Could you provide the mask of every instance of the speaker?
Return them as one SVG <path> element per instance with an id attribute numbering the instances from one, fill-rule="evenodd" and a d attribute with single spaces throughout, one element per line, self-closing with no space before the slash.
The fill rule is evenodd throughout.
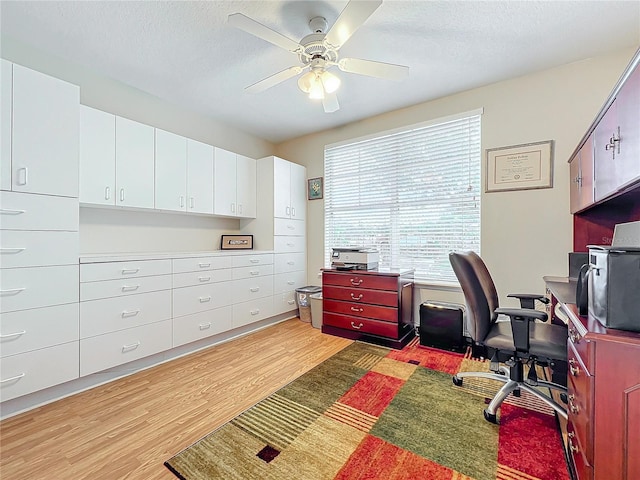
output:
<path id="1" fill-rule="evenodd" d="M 421 345 L 447 350 L 459 352 L 465 351 L 470 342 L 465 336 L 465 307 L 462 305 L 449 303 L 428 301 L 420 304 L 420 311 L 419 340 Z"/>

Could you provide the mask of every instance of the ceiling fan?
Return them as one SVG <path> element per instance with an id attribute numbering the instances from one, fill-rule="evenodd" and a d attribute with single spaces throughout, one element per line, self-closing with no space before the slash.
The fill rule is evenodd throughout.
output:
<path id="1" fill-rule="evenodd" d="M 385 79 L 400 80 L 407 76 L 409 67 L 405 66 L 355 58 L 339 58 L 339 50 L 353 34 L 382 4 L 382 0 L 358 1 L 351 0 L 345 7 L 332 27 L 327 31 L 328 24 L 324 17 L 313 17 L 308 24 L 313 32 L 297 42 L 240 13 L 231 14 L 228 18 L 229 24 L 267 41 L 292 53 L 298 55 L 301 65 L 288 68 L 249 86 L 245 90 L 251 93 L 259 93 L 303 72 L 308 71 L 298 79 L 298 87 L 312 99 L 321 99 L 326 113 L 336 112 L 339 108 L 336 92 L 340 84 L 340 78 L 327 70 L 335 65 L 341 71 Z"/>

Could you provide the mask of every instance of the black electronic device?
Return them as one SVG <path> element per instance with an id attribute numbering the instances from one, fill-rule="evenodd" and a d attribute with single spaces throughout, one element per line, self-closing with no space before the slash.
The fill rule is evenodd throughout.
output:
<path id="1" fill-rule="evenodd" d="M 425 302 L 420 305 L 420 322 L 419 329 L 420 345 L 427 346 L 447 350 L 459 352 L 464 352 L 469 344 L 468 340 L 465 336 L 465 307 L 462 305 L 440 302 Z"/>

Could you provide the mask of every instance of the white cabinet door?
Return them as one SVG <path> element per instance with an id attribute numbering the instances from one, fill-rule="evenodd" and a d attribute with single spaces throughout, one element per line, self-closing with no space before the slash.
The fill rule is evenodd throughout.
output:
<path id="1" fill-rule="evenodd" d="M 18 65 L 13 65 L 12 168 L 12 187 L 14 191 L 78 197 L 79 117 L 79 87 Z"/>
<path id="2" fill-rule="evenodd" d="M 187 139 L 187 193 L 188 197 L 187 206 L 187 211 L 197 213 L 203 213 L 212 214 L 214 201 L 214 147 L 191 139 Z"/>
<path id="3" fill-rule="evenodd" d="M 291 180 L 291 173 L 290 162 L 279 158 L 274 158 L 274 216 L 281 218 L 291 218 L 291 206 L 290 202 Z"/>
<path id="4" fill-rule="evenodd" d="M 165 210 L 186 211 L 187 169 L 187 138 L 159 129 L 155 129 L 155 208 Z"/>
<path id="5" fill-rule="evenodd" d="M 115 176 L 116 172 L 115 159 L 115 115 L 82 105 L 80 105 L 80 158 L 79 167 L 80 171 L 79 200 L 83 203 L 109 205 L 114 205 L 116 196 L 115 187 Z"/>
<path id="6" fill-rule="evenodd" d="M 291 218 L 302 220 L 306 217 L 306 167 L 294 163 L 290 163 L 291 172 L 290 181 Z"/>
<path id="7" fill-rule="evenodd" d="M 219 215 L 232 216 L 236 216 L 236 154 L 216 147 L 214 150 L 214 213 Z"/>
<path id="8" fill-rule="evenodd" d="M 236 169 L 237 189 L 237 216 L 245 218 L 256 218 L 256 160 L 238 154 L 236 159 L 237 165 Z"/>
<path id="9" fill-rule="evenodd" d="M 116 185 L 117 195 L 116 204 L 120 206 L 126 206 L 148 208 L 154 208 L 154 128 L 116 115 Z"/>
<path id="10" fill-rule="evenodd" d="M 0 190 L 11 190 L 11 121 L 12 99 L 12 64 L 4 59 L 0 59 L 1 63 L 0 80 L 0 172 Z"/>

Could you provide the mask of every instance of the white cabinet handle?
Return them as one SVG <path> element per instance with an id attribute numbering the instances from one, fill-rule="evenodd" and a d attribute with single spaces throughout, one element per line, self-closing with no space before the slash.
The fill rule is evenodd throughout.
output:
<path id="1" fill-rule="evenodd" d="M 27 212 L 25 211 L 27 210 L 20 210 L 4 209 L 0 209 L 0 214 L 5 215 L 19 215 Z"/>
<path id="2" fill-rule="evenodd" d="M 293 281 L 287 281 L 287 284 L 289 285 L 293 285 L 296 283 Z"/>
<path id="3" fill-rule="evenodd" d="M 22 330 L 22 331 L 9 334 L 0 334 L 0 339 L 18 337 L 24 335 L 26 332 L 26 330 Z"/>
<path id="4" fill-rule="evenodd" d="M 17 182 L 16 180 L 17 185 L 22 186 L 27 185 L 28 181 L 28 171 L 27 167 L 22 167 L 17 170 L 18 175 L 17 176 Z"/>
<path id="5" fill-rule="evenodd" d="M 211 281 L 211 276 L 207 276 L 209 277 L 198 277 L 199 282 L 203 282 L 202 283 Z"/>
<path id="6" fill-rule="evenodd" d="M 184 200 L 185 200 L 184 196 L 181 195 L 180 198 L 180 206 L 182 209 L 185 205 Z"/>
<path id="7" fill-rule="evenodd" d="M 192 195 L 190 198 L 190 208 L 192 208 L 193 210 L 194 206 L 194 198 Z"/>
<path id="8" fill-rule="evenodd" d="M 128 345 L 123 345 L 122 349 L 122 353 L 125 353 L 129 351 L 135 350 L 141 343 L 142 342 L 138 341 L 136 343 Z"/>
<path id="9" fill-rule="evenodd" d="M 211 296 L 206 296 L 208 297 L 199 297 L 200 304 L 201 303 L 206 303 L 210 301 L 211 300 Z"/>
<path id="10" fill-rule="evenodd" d="M 110 187 L 108 186 L 106 187 L 105 188 L 105 200 L 109 200 L 110 198 Z"/>
<path id="11" fill-rule="evenodd" d="M 121 188 L 120 191 L 120 200 L 122 203 L 125 199 L 125 195 L 124 188 Z"/>
<path id="12" fill-rule="evenodd" d="M 296 216 L 295 209 L 296 208 L 292 207 L 292 217 L 295 217 Z"/>
<path id="13" fill-rule="evenodd" d="M 250 287 L 250 292 L 253 292 L 254 293 L 259 291 L 259 287 L 252 287 L 251 289 Z"/>
<path id="14" fill-rule="evenodd" d="M 136 269 L 123 269 L 121 270 L 121 274 L 124 275 L 134 274 L 139 272 L 139 268 L 134 268 Z"/>
<path id="15" fill-rule="evenodd" d="M 25 248 L 27 247 L 18 247 L 12 248 L 9 247 L 5 248 L 0 248 L 0 254 L 4 254 L 6 253 L 10 254 L 19 253 L 27 249 Z"/>
<path id="16" fill-rule="evenodd" d="M 295 265 L 295 262 L 293 261 L 289 261 L 288 260 L 287 265 L 291 265 L 291 266 Z"/>
<path id="17" fill-rule="evenodd" d="M 255 310 L 251 310 L 250 313 L 253 316 L 257 315 L 261 312 L 260 311 L 259 309 L 253 309 Z"/>
<path id="18" fill-rule="evenodd" d="M 205 330 L 210 328 L 212 324 L 210 323 L 212 322 L 208 322 L 208 323 L 199 324 L 199 329 L 201 330 Z"/>
<path id="19" fill-rule="evenodd" d="M 137 290 L 140 286 L 141 285 L 123 285 L 121 288 L 122 292 L 128 292 Z"/>
<path id="20" fill-rule="evenodd" d="M 15 295 L 27 289 L 25 288 L 27 287 L 23 287 L 19 288 L 3 290 L 0 290 L 0 296 L 8 296 Z"/>
<path id="21" fill-rule="evenodd" d="M 231 212 L 234 213 L 235 213 L 235 203 L 231 203 Z"/>
<path id="22" fill-rule="evenodd" d="M 286 208 L 286 215 L 290 216 L 291 214 L 291 209 L 288 205 Z"/>
<path id="23" fill-rule="evenodd" d="M 296 244 L 292 242 L 288 242 L 286 245 L 290 247 L 294 247 L 295 245 Z"/>
<path id="24" fill-rule="evenodd" d="M 208 268 L 212 265 L 209 263 L 200 263 L 198 264 L 199 268 Z"/>
<path id="25" fill-rule="evenodd" d="M 21 374 L 6 379 L 0 380 L 0 384 L 4 383 L 18 380 L 24 377 L 25 375 L 25 373 L 21 373 Z"/>
<path id="26" fill-rule="evenodd" d="M 296 229 L 295 228 L 293 225 L 289 224 L 287 225 L 287 229 L 292 230 Z"/>
<path id="27" fill-rule="evenodd" d="M 139 314 L 140 310 L 138 309 L 139 310 L 128 311 L 124 311 L 121 313 L 121 317 L 124 318 L 126 318 L 136 316 Z"/>
<path id="28" fill-rule="evenodd" d="M 259 263 L 260 260 L 258 259 L 250 259 L 250 263 L 254 263 L 255 264 Z"/>
<path id="29" fill-rule="evenodd" d="M 242 214 L 243 208 L 242 204 L 238 204 L 238 214 Z"/>
<path id="30" fill-rule="evenodd" d="M 295 304 L 295 300 L 289 300 L 286 302 L 290 305 L 294 305 Z"/>
<path id="31" fill-rule="evenodd" d="M 250 271 L 250 275 L 257 276 L 255 275 L 259 275 L 260 272 L 258 271 Z"/>

